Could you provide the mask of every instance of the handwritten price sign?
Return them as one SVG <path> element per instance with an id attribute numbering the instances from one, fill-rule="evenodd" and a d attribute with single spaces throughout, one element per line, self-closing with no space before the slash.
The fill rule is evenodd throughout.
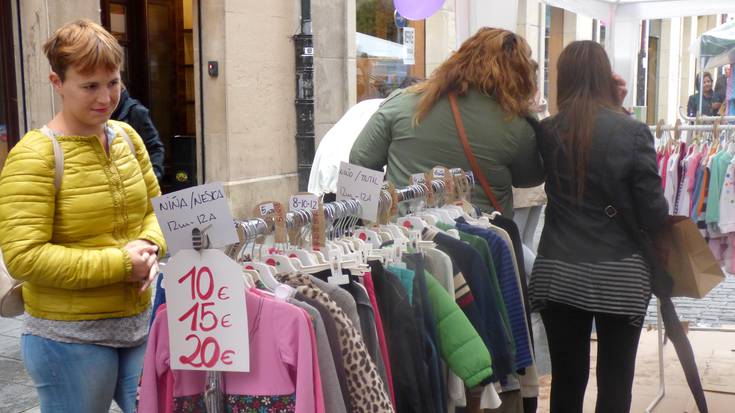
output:
<path id="1" fill-rule="evenodd" d="M 380 171 L 375 171 L 365 168 L 347 163 L 341 161 L 340 166 L 337 187 L 337 201 L 355 199 L 360 201 L 362 211 L 361 218 L 372 221 L 377 221 L 380 196 L 381 189 L 383 184 L 384 172 Z"/>
<path id="2" fill-rule="evenodd" d="M 245 287 L 239 266 L 219 250 L 204 250 L 200 253 L 192 250 L 182 250 L 167 264 L 164 271 L 167 282 L 166 287 L 171 360 L 171 368 L 179 370 L 208 370 L 242 372 L 249 372 L 249 350 L 247 316 L 244 291 Z"/>

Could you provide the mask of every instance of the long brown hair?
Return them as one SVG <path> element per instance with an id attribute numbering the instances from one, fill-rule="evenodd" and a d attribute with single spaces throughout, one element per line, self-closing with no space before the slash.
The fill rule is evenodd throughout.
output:
<path id="1" fill-rule="evenodd" d="M 592 41 L 574 41 L 562 51 L 557 64 L 558 74 L 558 91 L 557 104 L 559 109 L 557 127 L 570 163 L 570 173 L 572 177 L 572 191 L 578 202 L 582 200 L 586 183 L 588 157 L 596 115 L 600 109 L 605 108 L 622 112 L 618 95 L 618 89 L 607 54 L 601 45 Z"/>
<path id="2" fill-rule="evenodd" d="M 528 113 L 536 90 L 536 72 L 537 65 L 531 58 L 531 49 L 527 42 L 521 37 L 507 30 L 484 27 L 464 42 L 459 49 L 434 71 L 428 80 L 412 87 L 411 90 L 421 94 L 414 121 L 419 122 L 429 112 L 436 102 L 446 94 L 452 92 L 463 96 L 471 87 L 488 96 L 494 96 L 504 111 L 511 115 L 522 116 Z"/>

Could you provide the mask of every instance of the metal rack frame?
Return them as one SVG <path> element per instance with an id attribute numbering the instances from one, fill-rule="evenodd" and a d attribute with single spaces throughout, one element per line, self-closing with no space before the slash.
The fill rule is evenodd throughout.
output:
<path id="1" fill-rule="evenodd" d="M 691 122 L 698 122 L 696 121 L 707 123 L 712 123 L 716 121 L 735 121 L 735 116 L 708 116 L 692 117 L 688 116 L 683 106 L 679 106 L 679 114 L 680 118 L 684 121 Z"/>
<path id="2" fill-rule="evenodd" d="M 659 374 L 659 389 L 657 395 L 645 410 L 646 413 L 651 413 L 660 402 L 666 394 L 665 377 L 665 368 L 663 354 L 663 350 L 665 341 L 664 328 L 662 320 L 661 307 L 657 299 L 657 318 L 656 322 L 658 333 L 658 352 Z M 708 124 L 698 124 L 694 125 L 690 124 L 670 125 L 649 125 L 650 130 L 654 133 L 659 130 L 664 131 L 712 131 L 715 126 L 713 122 Z M 711 122 L 722 120 L 735 120 L 735 117 L 700 117 L 698 121 Z M 717 131 L 731 130 L 735 130 L 735 124 L 722 124 L 717 126 Z M 683 120 L 692 121 L 697 119 L 688 117 L 681 114 Z"/>

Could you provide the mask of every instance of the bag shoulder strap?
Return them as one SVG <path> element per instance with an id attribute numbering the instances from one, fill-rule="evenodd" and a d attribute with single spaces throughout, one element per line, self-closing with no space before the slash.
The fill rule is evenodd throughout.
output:
<path id="1" fill-rule="evenodd" d="M 128 145 L 133 156 L 137 159 L 137 155 L 134 144 L 133 143 L 131 139 L 123 127 L 118 125 L 113 126 L 113 131 L 118 131 L 121 135 Z M 113 125 L 112 122 L 111 125 Z"/>
<path id="2" fill-rule="evenodd" d="M 46 137 L 50 139 L 53 148 L 55 164 L 55 178 L 54 176 L 55 192 L 58 194 L 63 176 L 64 172 L 64 155 L 59 143 L 54 133 L 51 129 L 44 125 L 40 130 Z"/>
<path id="3" fill-rule="evenodd" d="M 450 92 L 448 96 L 450 104 L 452 110 L 459 139 L 471 168 L 474 174 L 478 179 L 485 194 L 490 201 L 494 209 L 502 214 L 503 210 L 498 202 L 486 177 L 480 168 L 470 146 L 469 142 L 460 113 L 455 94 Z"/>

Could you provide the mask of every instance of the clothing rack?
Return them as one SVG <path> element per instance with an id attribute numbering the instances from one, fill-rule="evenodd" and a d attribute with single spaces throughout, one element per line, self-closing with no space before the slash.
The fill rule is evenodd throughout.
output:
<path id="1" fill-rule="evenodd" d="M 688 124 L 666 125 L 649 125 L 650 130 L 654 133 L 667 131 L 666 132 L 690 131 L 709 132 L 714 131 L 715 127 L 720 131 L 731 131 L 735 130 L 735 124 L 725 124 L 715 125 L 714 122 L 721 121 L 735 120 L 735 116 L 707 116 L 698 118 L 685 116 L 685 113 L 680 113 L 682 120 L 687 121 L 712 122 L 707 124 Z M 646 413 L 651 413 L 664 397 L 666 393 L 663 351 L 665 340 L 664 328 L 662 320 L 661 306 L 657 299 L 657 314 L 658 348 L 659 380 L 659 389 L 656 396 L 645 410 Z"/>
<path id="2" fill-rule="evenodd" d="M 246 243 L 260 236 L 271 234 L 275 231 L 275 221 L 261 218 L 254 218 L 235 222 L 243 230 L 245 237 L 244 243 L 228 250 L 228 255 L 237 257 Z M 359 216 L 362 209 L 361 201 L 351 199 L 331 202 L 323 205 L 323 214 L 328 223 L 343 219 Z M 225 411 L 223 403 L 222 390 L 223 385 L 222 372 L 211 372 L 207 376 L 205 396 L 205 403 L 208 413 L 221 413 Z M 285 214 L 285 222 L 287 230 L 291 230 L 302 227 L 313 222 L 314 216 L 312 210 L 299 210 Z M 399 202 L 403 202 L 428 197 L 428 187 L 420 184 L 415 184 L 396 190 L 396 197 Z M 446 193 L 447 187 L 445 180 L 432 180 L 431 185 L 433 192 L 440 195 Z M 391 192 L 382 189 L 380 197 L 380 207 L 384 208 L 392 202 Z M 473 183 L 471 179 L 465 175 L 469 183 Z"/>
<path id="3" fill-rule="evenodd" d="M 343 200 L 323 204 L 324 218 L 330 222 L 351 217 L 359 216 L 362 208 L 360 200 Z M 275 231 L 275 223 L 261 218 L 255 218 L 235 222 L 242 227 L 248 240 L 263 235 L 267 235 Z M 313 212 L 309 210 L 300 210 L 285 214 L 286 229 L 290 230 L 304 226 L 313 222 Z M 396 190 L 398 202 L 403 202 L 428 197 L 427 186 L 420 184 L 414 184 Z M 444 180 L 432 180 L 431 184 L 434 194 L 444 194 L 448 188 Z M 381 190 L 380 204 L 383 208 L 387 202 L 391 202 L 391 196 L 389 191 Z"/>
<path id="4" fill-rule="evenodd" d="M 712 131 L 714 127 L 714 124 L 702 125 L 696 125 L 682 124 L 678 126 L 674 125 L 664 125 L 660 127 L 656 125 L 649 125 L 649 127 L 652 132 L 662 131 Z M 724 124 L 717 127 L 718 130 L 735 130 L 735 124 Z"/>

